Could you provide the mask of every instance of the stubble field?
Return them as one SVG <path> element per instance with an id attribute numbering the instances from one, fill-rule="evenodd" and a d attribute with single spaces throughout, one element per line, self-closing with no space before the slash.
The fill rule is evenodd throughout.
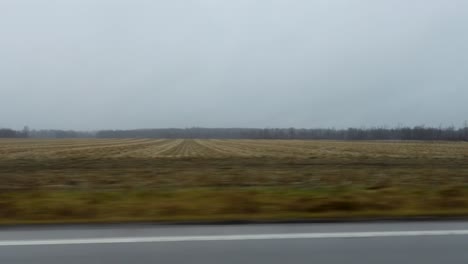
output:
<path id="1" fill-rule="evenodd" d="M 270 220 L 357 217 L 456 216 L 468 214 L 468 144 L 461 142 L 396 142 L 267 140 L 121 139 L 7 140 L 3 138 L 0 142 L 0 223 L 37 222 L 133 221 L 236 220 Z"/>

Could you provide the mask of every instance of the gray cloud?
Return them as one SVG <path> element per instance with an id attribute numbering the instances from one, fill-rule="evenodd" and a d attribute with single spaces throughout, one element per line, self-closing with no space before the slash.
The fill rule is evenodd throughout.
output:
<path id="1" fill-rule="evenodd" d="M 84 129 L 200 126 L 213 127 L 333 127 L 390 125 L 404 124 L 409 125 L 458 125 L 468 118 L 468 2 L 463 0 L 393 0 L 287 0 L 245 0 L 233 1 L 199 0 L 150 1 L 136 0 L 63 0 L 7 0 L 0 3 L 0 127 L 19 128 L 26 124 L 36 128 Z"/>

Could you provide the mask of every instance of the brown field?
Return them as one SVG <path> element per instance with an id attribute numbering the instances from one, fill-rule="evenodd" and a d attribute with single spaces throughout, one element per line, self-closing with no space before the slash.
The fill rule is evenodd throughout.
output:
<path id="1" fill-rule="evenodd" d="M 337 217 L 468 215 L 468 143 L 454 142 L 303 141 L 295 140 L 215 140 L 119 139 L 13 140 L 1 139 L 0 147 L 0 222 L 107 221 L 136 220 L 202 220 L 277 219 Z"/>

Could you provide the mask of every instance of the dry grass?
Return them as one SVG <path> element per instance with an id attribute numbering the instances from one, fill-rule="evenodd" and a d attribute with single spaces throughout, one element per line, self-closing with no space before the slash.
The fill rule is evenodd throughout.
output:
<path id="1" fill-rule="evenodd" d="M 441 215 L 468 215 L 468 194 L 465 188 L 468 184 L 468 144 L 443 142 L 375 142 L 272 140 L 218 140 L 80 139 L 76 140 L 0 140 L 0 222 L 97 221 L 130 220 L 203 220 L 248 219 L 275 219 L 333 217 Z"/>
<path id="2" fill-rule="evenodd" d="M 0 210 L 0 223 L 83 222 L 118 221 L 176 221 L 199 220 L 274 220 L 330 218 L 393 217 L 428 216 L 466 216 L 468 212 L 468 191 L 464 188 L 458 188 L 454 197 L 451 191 L 447 197 L 447 189 L 430 189 L 426 190 L 406 189 L 387 189 L 383 191 L 347 189 L 317 189 L 319 190 L 284 188 L 256 188 L 252 189 L 228 188 L 217 189 L 205 188 L 188 189 L 141 190 L 67 191 L 60 190 L 48 191 L 25 191 L 5 192 L 1 195 Z"/>

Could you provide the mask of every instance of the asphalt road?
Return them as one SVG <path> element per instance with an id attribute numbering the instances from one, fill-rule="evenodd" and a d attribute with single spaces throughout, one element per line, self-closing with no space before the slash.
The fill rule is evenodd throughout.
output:
<path id="1" fill-rule="evenodd" d="M 412 222 L 295 224 L 205 225 L 123 225 L 16 227 L 0 227 L 0 263 L 16 264 L 21 263 L 76 264 L 91 263 L 190 263 L 194 264 L 221 263 L 347 263 L 410 263 L 414 264 L 451 263 L 468 264 L 468 222 L 460 221 L 449 221 L 445 222 Z"/>

